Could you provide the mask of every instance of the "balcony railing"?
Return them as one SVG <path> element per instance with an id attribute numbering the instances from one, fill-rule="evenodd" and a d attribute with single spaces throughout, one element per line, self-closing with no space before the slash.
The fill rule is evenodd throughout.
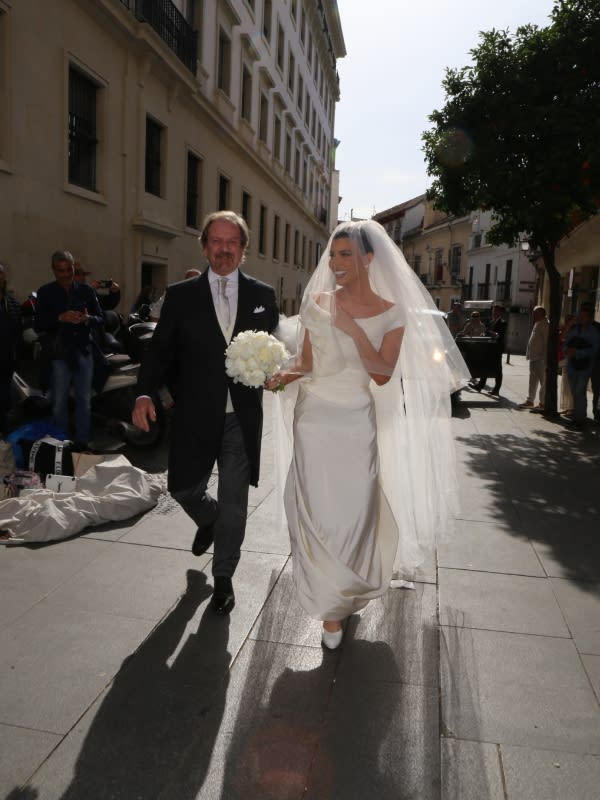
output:
<path id="1" fill-rule="evenodd" d="M 197 34 L 177 8 L 170 0 L 121 0 L 122 4 L 126 6 L 135 15 L 137 19 L 150 25 L 185 66 L 194 74 L 196 73 L 197 47 Z"/>

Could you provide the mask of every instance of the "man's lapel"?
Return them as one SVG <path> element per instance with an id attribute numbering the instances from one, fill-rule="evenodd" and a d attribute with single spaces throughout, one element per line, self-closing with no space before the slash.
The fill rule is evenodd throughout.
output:
<path id="1" fill-rule="evenodd" d="M 248 321 L 248 310 L 250 303 L 250 282 L 246 276 L 238 269 L 238 299 L 236 319 L 232 337 L 234 337 L 238 332 L 246 330 L 251 326 Z"/>

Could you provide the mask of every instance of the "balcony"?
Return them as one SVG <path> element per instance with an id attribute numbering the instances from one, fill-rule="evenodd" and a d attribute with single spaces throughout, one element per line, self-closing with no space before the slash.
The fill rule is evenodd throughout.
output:
<path id="1" fill-rule="evenodd" d="M 196 75 L 197 45 L 197 34 L 176 7 L 170 0 L 121 0 L 122 4 L 126 6 L 135 16 L 138 20 L 149 24 L 178 58 L 192 73 Z"/>

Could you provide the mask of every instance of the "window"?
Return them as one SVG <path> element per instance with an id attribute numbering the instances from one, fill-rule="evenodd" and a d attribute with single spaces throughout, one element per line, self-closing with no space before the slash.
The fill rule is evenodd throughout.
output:
<path id="1" fill-rule="evenodd" d="M 229 179 L 222 175 L 219 175 L 218 192 L 218 210 L 225 210 L 229 209 L 229 197 L 230 183 Z"/>
<path id="2" fill-rule="evenodd" d="M 300 266 L 304 269 L 305 265 L 306 245 L 306 237 L 304 234 L 302 237 L 302 243 Z"/>
<path id="3" fill-rule="evenodd" d="M 146 141 L 145 164 L 145 191 L 156 196 L 161 196 L 161 162 L 162 140 L 163 129 L 161 125 L 149 117 L 146 117 Z"/>
<path id="4" fill-rule="evenodd" d="M 246 64 L 243 64 L 242 69 L 241 96 L 241 108 L 240 112 L 242 118 L 251 124 L 252 90 L 252 75 L 250 70 Z"/>
<path id="5" fill-rule="evenodd" d="M 276 54 L 277 66 L 283 74 L 284 66 L 285 40 L 284 35 L 284 31 L 281 25 L 282 24 L 278 24 L 277 47 L 277 52 Z"/>
<path id="6" fill-rule="evenodd" d="M 295 152 L 294 180 L 296 185 L 300 186 L 300 168 L 301 164 L 300 159 L 300 151 L 299 147 L 296 147 Z"/>
<path id="7" fill-rule="evenodd" d="M 267 96 L 261 91 L 260 98 L 259 134 L 259 139 L 266 143 L 267 137 L 269 114 L 269 105 Z"/>
<path id="8" fill-rule="evenodd" d="M 244 191 L 242 193 L 242 216 L 248 225 L 251 228 L 251 196 L 248 192 Z"/>
<path id="9" fill-rule="evenodd" d="M 313 43 L 312 34 L 310 30 L 308 32 L 307 59 L 307 63 L 310 70 L 312 64 L 313 48 Z"/>
<path id="10" fill-rule="evenodd" d="M 219 28 L 217 73 L 217 85 L 226 95 L 230 96 L 231 76 L 231 41 L 222 28 Z"/>
<path id="11" fill-rule="evenodd" d="M 191 228 L 198 229 L 199 195 L 199 188 L 201 163 L 200 159 L 193 154 L 188 152 L 187 161 L 187 180 L 186 203 L 186 225 Z"/>
<path id="12" fill-rule="evenodd" d="M 69 71 L 68 145 L 68 178 L 70 183 L 95 191 L 97 180 L 96 168 L 97 162 L 97 132 L 96 128 L 97 112 L 97 85 L 76 69 L 70 66 Z"/>
<path id="13" fill-rule="evenodd" d="M 288 88 L 293 97 L 295 82 L 295 58 L 293 54 L 290 49 L 288 60 Z"/>
<path id="14" fill-rule="evenodd" d="M 293 265 L 299 265 L 299 231 L 296 229 L 294 232 L 293 258 Z"/>
<path id="15" fill-rule="evenodd" d="M 312 240 L 309 240 L 308 245 L 308 251 L 307 264 L 309 269 L 312 269 L 313 265 L 313 259 L 312 261 L 313 255 L 313 244 Z"/>
<path id="16" fill-rule="evenodd" d="M 435 249 L 434 262 L 434 266 L 435 270 L 434 277 L 435 282 L 441 282 L 443 279 L 443 252 L 441 248 Z"/>
<path id="17" fill-rule="evenodd" d="M 304 47 L 306 36 L 306 19 L 305 10 L 302 4 L 300 7 L 300 41 Z"/>
<path id="18" fill-rule="evenodd" d="M 462 248 L 460 245 L 456 245 L 451 248 L 450 257 L 450 270 L 452 276 L 456 276 L 460 273 L 462 254 Z"/>
<path id="19" fill-rule="evenodd" d="M 261 204 L 260 208 L 259 229 L 258 252 L 264 255 L 266 251 L 266 236 L 267 214 L 267 208 Z"/>
<path id="20" fill-rule="evenodd" d="M 311 108 L 310 97 L 308 89 L 306 89 L 305 100 L 305 108 L 304 119 L 307 130 L 310 123 Z"/>
<path id="21" fill-rule="evenodd" d="M 271 38 L 272 24 L 272 4 L 271 0 L 264 0 L 263 15 L 263 35 L 269 43 Z"/>
<path id="22" fill-rule="evenodd" d="M 301 74 L 299 73 L 298 77 L 297 88 L 297 107 L 300 113 L 302 113 L 302 105 L 304 97 L 304 84 L 303 79 Z"/>
<path id="23" fill-rule="evenodd" d="M 297 17 L 297 0 L 291 0 L 290 6 L 290 10 L 291 16 L 294 21 L 296 21 Z"/>
<path id="24" fill-rule="evenodd" d="M 415 273 L 420 274 L 421 268 L 421 256 L 420 254 L 418 255 L 414 255 L 413 264 L 413 269 Z"/>
<path id="25" fill-rule="evenodd" d="M 303 194 L 307 194 L 308 172 L 308 164 L 307 159 L 305 156 L 303 160 L 302 179 L 302 188 Z"/>
<path id="26" fill-rule="evenodd" d="M 273 143 L 273 156 L 279 160 L 281 159 L 281 119 L 276 113 L 274 116 Z"/>
<path id="27" fill-rule="evenodd" d="M 290 226 L 287 222 L 285 226 L 284 237 L 284 257 L 283 259 L 285 263 L 289 263 L 289 253 L 290 231 Z"/>
<path id="28" fill-rule="evenodd" d="M 279 249 L 280 227 L 280 217 L 275 214 L 273 224 L 273 242 L 272 255 L 273 259 L 278 260 L 279 258 Z"/>
<path id="29" fill-rule="evenodd" d="M 287 173 L 291 173 L 291 153 L 292 145 L 291 134 L 287 133 L 286 135 L 285 148 L 284 164 L 284 168 Z"/>

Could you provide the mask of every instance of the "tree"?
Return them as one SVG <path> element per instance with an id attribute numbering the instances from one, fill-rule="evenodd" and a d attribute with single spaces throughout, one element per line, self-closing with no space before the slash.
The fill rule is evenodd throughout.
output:
<path id="1" fill-rule="evenodd" d="M 556 246 L 574 227 L 600 209 L 600 59 L 596 56 L 600 40 L 600 3 L 596 0 L 556 0 L 548 27 L 527 26 L 519 27 L 514 35 L 496 30 L 480 33 L 480 44 L 471 51 L 472 64 L 457 70 L 447 69 L 443 83 L 446 95 L 444 107 L 429 115 L 434 127 L 422 135 L 429 175 L 434 177 L 428 195 L 438 208 L 454 214 L 465 214 L 477 208 L 492 209 L 492 226 L 486 237 L 492 244 L 516 244 L 525 231 L 531 248 L 541 254 L 550 285 L 549 332 L 545 413 L 557 414 L 558 323 L 561 311 L 560 277 L 555 264 Z"/>

